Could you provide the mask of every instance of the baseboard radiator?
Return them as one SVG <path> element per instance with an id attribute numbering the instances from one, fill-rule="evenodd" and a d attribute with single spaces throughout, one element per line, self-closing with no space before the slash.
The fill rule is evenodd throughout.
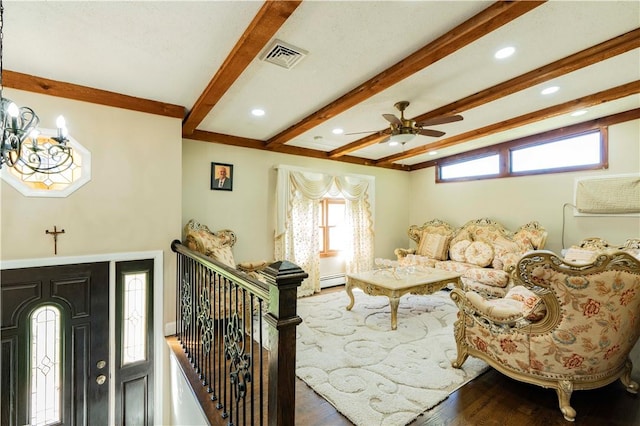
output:
<path id="1" fill-rule="evenodd" d="M 346 282 L 345 273 L 340 273 L 338 274 L 327 275 L 320 277 L 320 287 L 323 288 L 331 287 L 340 285 L 344 285 Z"/>

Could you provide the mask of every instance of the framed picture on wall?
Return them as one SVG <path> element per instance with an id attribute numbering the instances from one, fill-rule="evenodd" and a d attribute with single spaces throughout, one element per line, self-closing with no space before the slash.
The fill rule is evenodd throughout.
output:
<path id="1" fill-rule="evenodd" d="M 219 190 L 232 191 L 233 187 L 233 164 L 226 164 L 222 163 L 212 162 L 211 165 L 211 190 Z"/>

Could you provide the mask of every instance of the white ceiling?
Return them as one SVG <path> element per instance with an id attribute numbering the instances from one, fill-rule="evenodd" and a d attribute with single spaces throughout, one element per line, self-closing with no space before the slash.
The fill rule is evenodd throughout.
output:
<path id="1" fill-rule="evenodd" d="M 3 67 L 8 70 L 185 107 L 189 112 L 263 5 L 262 1 L 4 1 Z M 285 69 L 255 58 L 197 126 L 197 130 L 266 141 L 297 123 L 489 7 L 494 2 L 476 1 L 303 1 L 273 37 L 308 51 L 308 55 L 292 69 Z M 333 135 L 331 130 L 339 126 L 346 132 L 379 131 L 388 127 L 382 113 L 399 114 L 392 105 L 399 100 L 411 101 L 405 116 L 416 117 L 640 27 L 640 1 L 549 1 L 405 79 L 288 141 L 286 145 L 328 152 L 367 135 Z M 403 148 L 414 148 L 640 80 L 640 47 L 461 113 L 464 121 L 429 127 L 448 133 L 440 139 L 418 136 Z M 640 107 L 640 97 L 637 93 L 589 108 L 588 114 L 576 118 L 565 114 L 442 149 L 434 156 L 423 154 L 400 161 L 410 165 Z M 376 143 L 347 155 L 374 160 L 399 153 L 404 149 Z M 492 58 L 497 49 L 510 45 L 517 48 L 515 55 L 501 62 Z M 541 96 L 540 89 L 555 84 L 561 89 L 551 96 Z M 264 109 L 267 115 L 253 118 L 249 111 L 257 106 Z"/>

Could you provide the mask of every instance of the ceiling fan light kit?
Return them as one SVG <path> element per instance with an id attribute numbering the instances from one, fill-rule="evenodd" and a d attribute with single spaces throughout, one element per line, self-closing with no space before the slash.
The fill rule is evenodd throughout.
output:
<path id="1" fill-rule="evenodd" d="M 417 135 L 413 133 L 397 133 L 399 134 L 394 134 L 390 135 L 389 140 L 389 142 L 388 140 L 390 146 L 396 146 L 399 144 L 404 144 L 412 140 Z"/>
<path id="2" fill-rule="evenodd" d="M 410 101 L 399 101 L 394 104 L 395 108 L 400 111 L 400 118 L 392 114 L 381 114 L 390 124 L 390 128 L 377 132 L 382 135 L 389 135 L 379 143 L 387 143 L 391 146 L 404 145 L 418 135 L 436 137 L 442 137 L 446 132 L 430 129 L 425 129 L 424 126 L 444 124 L 463 120 L 462 115 L 441 116 L 432 118 L 419 122 L 404 117 L 404 111 L 410 105 Z M 356 132 L 359 133 L 370 133 L 368 132 Z M 348 135 L 357 133 L 347 133 Z"/>

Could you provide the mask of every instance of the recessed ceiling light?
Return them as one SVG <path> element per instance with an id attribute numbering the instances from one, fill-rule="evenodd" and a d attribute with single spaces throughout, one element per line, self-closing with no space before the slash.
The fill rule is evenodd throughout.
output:
<path id="1" fill-rule="evenodd" d="M 511 56 L 515 53 L 515 48 L 511 46 L 508 46 L 497 51 L 493 56 L 497 59 L 504 59 Z"/>
<path id="2" fill-rule="evenodd" d="M 251 113 L 252 115 L 257 116 L 263 116 L 265 115 L 265 111 L 262 109 L 256 108 L 251 111 Z"/>
<path id="3" fill-rule="evenodd" d="M 332 133 L 337 135 L 342 134 L 343 134 L 344 130 L 341 128 L 334 128 L 332 131 Z"/>
<path id="4" fill-rule="evenodd" d="M 589 111 L 585 110 L 579 110 L 570 114 L 571 116 L 576 117 L 581 116 L 587 113 Z"/>
<path id="5" fill-rule="evenodd" d="M 559 87 L 557 86 L 551 86 L 542 90 L 541 93 L 543 95 L 547 95 L 555 93 L 559 90 Z"/>
<path id="6" fill-rule="evenodd" d="M 429 153 L 427 154 L 432 156 L 437 154 L 439 152 L 435 151 L 434 151 L 427 152 Z"/>

